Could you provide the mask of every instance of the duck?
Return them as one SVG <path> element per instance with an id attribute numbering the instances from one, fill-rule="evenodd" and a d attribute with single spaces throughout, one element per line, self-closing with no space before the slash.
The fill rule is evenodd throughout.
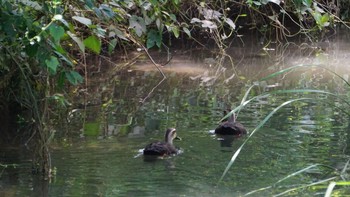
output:
<path id="1" fill-rule="evenodd" d="M 228 117 L 227 121 L 223 121 L 215 130 L 215 134 L 226 135 L 243 136 L 241 135 L 247 134 L 247 131 L 244 126 L 240 123 L 236 121 L 236 118 L 235 113 L 233 113 Z M 224 115 L 226 115 L 228 111 L 224 111 Z M 232 110 L 227 110 L 230 111 Z"/>
<path id="2" fill-rule="evenodd" d="M 173 145 L 173 140 L 176 139 L 180 140 L 182 139 L 177 136 L 176 129 L 174 128 L 168 128 L 165 133 L 165 141 L 163 142 L 159 141 L 148 144 L 144 149 L 143 152 L 144 155 L 161 156 L 168 156 L 173 154 L 177 154 L 178 152 L 177 148 Z"/>

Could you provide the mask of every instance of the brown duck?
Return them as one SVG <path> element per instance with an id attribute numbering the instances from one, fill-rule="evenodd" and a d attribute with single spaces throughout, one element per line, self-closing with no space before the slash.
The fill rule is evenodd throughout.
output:
<path id="1" fill-rule="evenodd" d="M 234 113 L 230 116 L 229 116 L 228 120 L 223 122 L 215 129 L 215 133 L 217 134 L 224 135 L 231 135 L 240 136 L 247 133 L 246 129 L 244 127 L 241 123 L 237 122 L 236 119 L 235 113 Z M 227 113 L 225 110 L 224 115 L 228 114 Z"/>
<path id="2" fill-rule="evenodd" d="M 178 151 L 173 144 L 173 140 L 176 139 L 182 139 L 178 137 L 177 138 L 176 129 L 174 128 L 168 128 L 166 131 L 165 136 L 165 140 L 164 142 L 160 142 L 160 141 L 149 144 L 144 148 L 143 153 L 145 155 L 163 156 L 167 156 L 172 154 L 176 154 Z"/>

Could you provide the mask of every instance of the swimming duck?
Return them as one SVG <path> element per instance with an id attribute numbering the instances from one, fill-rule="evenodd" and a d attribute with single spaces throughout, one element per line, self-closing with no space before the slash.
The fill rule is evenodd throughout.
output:
<path id="1" fill-rule="evenodd" d="M 176 139 L 182 139 L 178 137 L 177 138 L 176 129 L 174 128 L 169 128 L 166 130 L 165 137 L 165 142 L 154 142 L 148 145 L 144 148 L 143 153 L 145 155 L 164 156 L 170 155 L 172 154 L 176 154 L 178 151 L 173 144 L 173 140 Z"/>
<path id="2" fill-rule="evenodd" d="M 236 119 L 235 113 L 234 113 L 230 116 L 229 116 L 228 120 L 223 122 L 215 129 L 215 133 L 217 134 L 224 135 L 233 135 L 240 136 L 247 133 L 246 129 L 244 127 L 241 123 L 237 122 Z M 224 115 L 228 114 L 227 113 L 225 110 Z M 229 111 L 231 111 L 230 109 Z"/>

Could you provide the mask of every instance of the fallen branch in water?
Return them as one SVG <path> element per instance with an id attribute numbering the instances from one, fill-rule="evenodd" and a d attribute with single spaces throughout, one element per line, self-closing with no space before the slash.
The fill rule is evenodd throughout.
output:
<path id="1" fill-rule="evenodd" d="M 167 78 L 163 71 L 161 69 L 159 65 L 154 61 L 152 57 L 149 53 L 147 49 L 148 48 L 146 48 L 142 45 L 140 45 L 146 53 L 149 58 L 154 65 L 161 74 L 163 77 L 161 81 L 155 86 L 152 89 L 148 94 L 146 97 L 139 101 L 143 104 L 150 96 L 159 85 Z"/>
<path id="2" fill-rule="evenodd" d="M 145 98 L 141 99 L 140 102 L 142 104 L 147 100 L 159 85 L 167 78 L 163 71 L 161 69 L 162 65 L 157 64 L 149 53 L 147 48 L 141 43 L 137 41 L 138 40 L 134 38 L 130 35 L 129 34 L 129 39 L 133 41 L 133 42 L 141 47 L 145 52 L 153 64 L 161 74 L 163 77 L 161 81 L 155 86 L 152 89 Z M 165 64 L 169 63 L 170 60 Z"/>

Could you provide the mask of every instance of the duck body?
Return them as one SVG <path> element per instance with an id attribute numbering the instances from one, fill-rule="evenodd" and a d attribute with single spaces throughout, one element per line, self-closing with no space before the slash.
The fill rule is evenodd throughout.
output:
<path id="1" fill-rule="evenodd" d="M 170 143 L 160 142 L 154 142 L 146 146 L 144 150 L 143 149 L 143 154 L 146 155 L 164 156 L 168 155 L 175 154 L 177 153 L 177 149 L 172 145 L 168 144 Z"/>
<path id="2" fill-rule="evenodd" d="M 173 144 L 173 140 L 175 139 L 179 139 L 176 134 L 176 129 L 174 128 L 168 128 L 165 134 L 165 141 L 163 142 L 157 141 L 159 142 L 154 142 L 149 144 L 144 148 L 143 153 L 144 155 L 161 156 L 166 156 L 174 154 L 177 154 L 178 151 Z"/>
<path id="3" fill-rule="evenodd" d="M 224 135 L 233 135 L 240 136 L 246 134 L 247 132 L 244 126 L 240 123 L 236 121 L 236 119 L 235 114 L 232 114 L 227 121 L 222 122 L 215 130 L 216 135 L 217 134 Z M 226 115 L 225 113 L 224 115 Z"/>
<path id="4" fill-rule="evenodd" d="M 236 136 L 242 135 L 247 133 L 246 129 L 244 127 L 241 123 L 237 122 L 225 122 L 221 124 L 215 129 L 215 133 L 217 134 L 224 135 L 238 135 Z"/>

